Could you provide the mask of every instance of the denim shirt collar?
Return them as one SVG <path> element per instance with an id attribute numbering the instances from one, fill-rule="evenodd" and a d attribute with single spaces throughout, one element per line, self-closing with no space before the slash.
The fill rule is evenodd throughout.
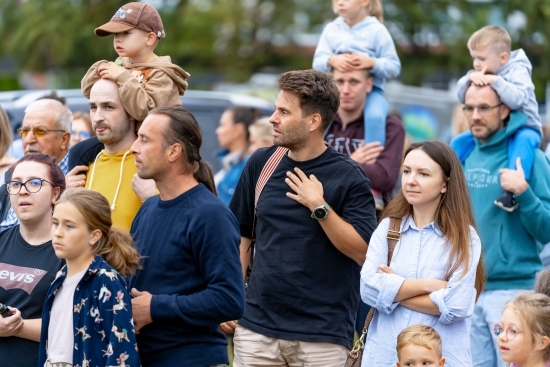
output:
<path id="1" fill-rule="evenodd" d="M 421 231 L 417 227 L 412 216 L 413 215 L 409 215 L 405 217 L 404 216 L 404 221 L 401 227 L 401 231 L 404 232 L 410 229 L 417 231 Z M 421 229 L 430 229 L 434 231 L 438 236 L 443 236 L 443 232 L 439 226 L 435 221 L 433 221 Z"/>

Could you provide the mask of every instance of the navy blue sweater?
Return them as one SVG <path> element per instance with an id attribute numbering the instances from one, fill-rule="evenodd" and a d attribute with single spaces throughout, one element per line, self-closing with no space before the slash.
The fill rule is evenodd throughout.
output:
<path id="1" fill-rule="evenodd" d="M 162 201 L 158 195 L 147 200 L 138 211 L 131 228 L 136 247 L 143 257 L 143 269 L 130 278 L 129 287 L 153 294 L 151 305 L 152 323 L 141 329 L 137 339 L 143 367 L 182 365 L 192 367 L 228 363 L 225 337 L 218 329 L 221 322 L 242 318 L 244 311 L 245 299 L 242 273 L 239 255 L 240 236 L 238 223 L 226 205 L 203 185 L 199 184 L 176 198 L 168 201 Z"/>

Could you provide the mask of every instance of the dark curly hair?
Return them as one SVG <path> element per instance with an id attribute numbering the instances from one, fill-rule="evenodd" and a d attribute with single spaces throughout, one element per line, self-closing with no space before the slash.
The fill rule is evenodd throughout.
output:
<path id="1" fill-rule="evenodd" d="M 323 132 L 327 128 L 334 118 L 339 107 L 339 92 L 331 74 L 309 69 L 309 70 L 290 71 L 280 75 L 278 79 L 278 88 L 279 90 L 291 93 L 299 98 L 301 111 L 304 116 L 308 116 L 314 113 L 318 113 L 321 117 L 322 121 L 321 125 Z"/>

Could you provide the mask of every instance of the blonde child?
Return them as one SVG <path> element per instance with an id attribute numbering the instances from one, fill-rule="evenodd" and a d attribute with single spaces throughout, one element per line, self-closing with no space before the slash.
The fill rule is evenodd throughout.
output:
<path id="1" fill-rule="evenodd" d="M 146 3 L 140 2 L 131 2 L 121 7 L 115 14 L 109 22 L 95 29 L 95 35 L 102 37 L 114 34 L 114 48 L 119 56 L 115 62 L 101 60 L 92 65 L 82 80 L 81 86 L 84 97 L 89 98 L 91 88 L 98 79 L 102 78 L 111 80 L 119 85 L 119 92 L 123 106 L 127 113 L 137 121 L 143 121 L 150 110 L 156 107 L 181 105 L 180 95 L 183 95 L 187 87 L 186 79 L 190 76 L 182 68 L 172 63 L 169 56 L 158 56 L 154 54 L 154 50 L 165 34 L 160 16 L 154 7 Z"/>
<path id="2" fill-rule="evenodd" d="M 429 326 L 418 324 L 406 328 L 398 335 L 396 348 L 398 360 L 397 367 L 407 367 L 436 366 L 443 367 L 445 364 L 445 360 L 442 355 L 442 342 L 440 336 L 436 330 Z"/>
<path id="3" fill-rule="evenodd" d="M 480 117 L 505 104 L 513 110 L 519 110 L 527 116 L 525 127 L 509 138 L 508 149 L 508 165 L 511 170 L 520 169 L 516 165 L 517 159 L 521 158 L 521 166 L 525 173 L 525 179 L 529 179 L 533 165 L 535 152 L 540 146 L 542 134 L 542 126 L 534 91 L 534 85 L 531 80 L 532 65 L 522 49 L 511 51 L 511 38 L 506 30 L 498 26 L 491 25 L 484 27 L 472 34 L 467 45 L 473 60 L 473 70 L 459 80 L 457 86 L 457 92 L 460 102 L 464 103 L 466 91 L 471 83 L 480 86 L 489 85 L 499 94 L 502 104 L 494 106 L 483 105 L 479 106 L 463 106 L 465 116 L 471 117 L 476 109 Z M 468 131 L 454 138 L 450 143 L 463 163 L 476 144 L 472 134 Z M 505 192 L 502 196 L 495 200 L 494 204 L 509 212 L 514 211 L 518 206 L 511 192 Z"/>
<path id="4" fill-rule="evenodd" d="M 502 358 L 505 362 L 510 363 L 509 367 L 550 367 L 550 297 L 543 294 L 532 292 L 525 292 L 520 294 L 506 304 L 502 314 L 500 323 L 494 325 L 494 332 L 497 337 Z"/>
<path id="5" fill-rule="evenodd" d="M 383 24 L 383 9 L 380 0 L 333 0 L 333 10 L 340 16 L 327 25 L 323 31 L 314 55 L 313 68 L 321 71 L 328 72 L 334 69 L 345 72 L 354 70 L 369 69 L 373 77 L 373 89 L 368 95 L 364 109 L 365 131 L 364 143 L 379 142 L 384 147 L 386 136 L 386 120 L 388 113 L 388 104 L 383 91 L 385 79 L 396 77 L 400 74 L 401 66 L 391 35 Z"/>
<path id="6" fill-rule="evenodd" d="M 84 189 L 69 189 L 64 192 L 55 205 L 51 234 L 54 251 L 58 257 L 65 260 L 66 264 L 57 275 L 50 288 L 42 313 L 42 319 L 39 358 L 39 366 L 139 366 L 140 362 L 133 323 L 131 303 L 123 277 L 128 277 L 139 265 L 140 257 L 134 247 L 129 233 L 121 229 L 111 227 L 111 211 L 107 199 L 97 192 Z"/>
<path id="7" fill-rule="evenodd" d="M 538 274 L 537 279 L 535 286 L 535 290 L 533 290 L 537 293 L 546 294 L 544 295 L 550 296 L 550 270 L 546 269 L 544 269 Z"/>

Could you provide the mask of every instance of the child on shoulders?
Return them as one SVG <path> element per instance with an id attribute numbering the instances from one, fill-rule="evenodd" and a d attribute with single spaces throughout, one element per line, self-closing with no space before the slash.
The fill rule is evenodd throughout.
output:
<path id="1" fill-rule="evenodd" d="M 111 80 L 119 85 L 120 97 L 124 108 L 131 117 L 138 121 L 143 121 L 150 110 L 156 107 L 167 106 L 181 106 L 180 96 L 187 88 L 187 79 L 190 75 L 180 67 L 171 63 L 170 56 L 158 56 L 153 53 L 161 38 L 165 37 L 162 21 L 159 14 L 154 7 L 146 3 L 138 2 L 132 2 L 121 7 L 115 14 L 109 22 L 95 29 L 95 34 L 102 37 L 114 34 L 114 48 L 119 56 L 115 62 L 104 60 L 98 61 L 92 65 L 82 80 L 81 86 L 84 97 L 89 98 L 91 88 L 98 79 L 102 78 Z"/>
<path id="2" fill-rule="evenodd" d="M 383 10 L 380 0 L 332 0 L 333 8 L 340 16 L 325 27 L 323 31 L 314 55 L 313 68 L 327 73 L 333 69 L 345 72 L 355 70 L 368 69 L 373 77 L 373 86 L 366 99 L 363 115 L 364 121 L 364 144 L 379 142 L 382 147 L 386 143 L 386 120 L 388 115 L 389 107 L 383 90 L 386 79 L 396 77 L 400 74 L 401 66 L 392 38 L 387 29 L 383 24 Z M 378 209 L 382 210 L 384 206 L 382 194 L 376 190 L 372 190 Z"/>
<path id="3" fill-rule="evenodd" d="M 458 81 L 457 92 L 459 100 L 464 103 L 466 90 L 471 83 L 478 86 L 489 85 L 496 91 L 502 102 L 513 110 L 519 110 L 527 115 L 527 125 L 510 138 L 508 145 L 508 168 L 516 170 L 516 162 L 519 157 L 527 180 L 531 175 L 535 152 L 540 146 L 542 134 L 542 126 L 531 76 L 532 65 L 522 49 L 511 51 L 511 38 L 507 31 L 498 26 L 490 25 L 482 28 L 474 33 L 470 38 L 467 45 L 473 60 L 473 69 Z M 456 137 L 450 142 L 462 163 L 476 145 L 472 133 L 468 131 Z M 501 197 L 495 200 L 494 204 L 509 212 L 514 211 L 518 206 L 511 192 L 505 192 Z M 492 111 L 496 106 L 464 106 L 465 114 L 473 114 L 475 108 L 481 116 Z"/>
<path id="4" fill-rule="evenodd" d="M 333 10 L 341 16 L 328 24 L 323 31 L 314 55 L 313 68 L 325 72 L 335 69 L 345 72 L 354 70 L 369 69 L 373 77 L 373 89 L 368 95 L 364 110 L 365 128 L 365 143 L 377 141 L 383 146 L 385 145 L 385 126 L 389 108 L 383 89 L 386 79 L 396 77 L 400 74 L 401 66 L 392 38 L 387 29 L 383 24 L 383 11 L 380 0 L 333 0 Z"/>

